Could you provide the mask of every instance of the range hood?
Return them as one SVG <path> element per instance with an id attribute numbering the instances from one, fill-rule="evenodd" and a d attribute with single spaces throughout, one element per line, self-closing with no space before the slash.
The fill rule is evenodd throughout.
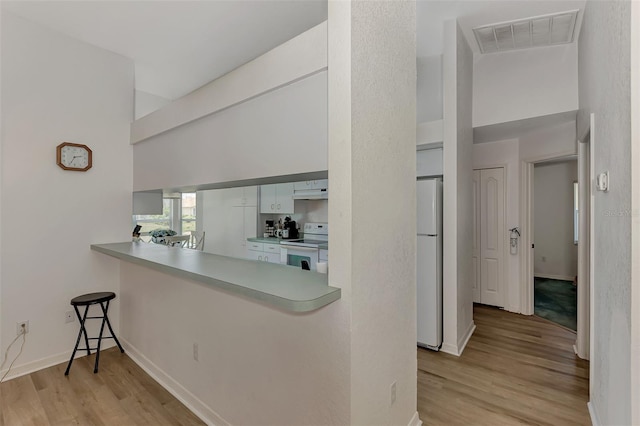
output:
<path id="1" fill-rule="evenodd" d="M 325 180 L 312 181 L 302 182 L 294 184 L 294 189 L 293 200 L 319 200 L 328 199 L 328 182 L 325 178 Z"/>
<path id="2" fill-rule="evenodd" d="M 311 200 L 328 199 L 328 192 L 327 187 L 323 189 L 316 189 L 294 190 L 293 200 Z"/>

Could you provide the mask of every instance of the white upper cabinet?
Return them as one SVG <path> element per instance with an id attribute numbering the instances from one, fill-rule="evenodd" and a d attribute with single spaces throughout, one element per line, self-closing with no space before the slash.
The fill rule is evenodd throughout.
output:
<path id="1" fill-rule="evenodd" d="M 294 214 L 294 202 L 293 198 L 294 188 L 294 183 L 284 183 L 280 184 L 261 185 L 260 190 L 260 213 L 271 213 Z"/>

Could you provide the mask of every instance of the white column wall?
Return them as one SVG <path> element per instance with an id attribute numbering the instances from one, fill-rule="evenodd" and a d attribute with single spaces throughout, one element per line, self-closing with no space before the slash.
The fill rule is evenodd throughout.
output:
<path id="1" fill-rule="evenodd" d="M 2 16 L 2 165 L 2 225 L 0 255 L 2 290 L 1 340 L 5 346 L 16 336 L 15 325 L 18 321 L 30 321 L 30 329 L 24 351 L 14 366 L 15 373 L 20 374 L 68 360 L 78 331 L 78 322 L 65 324 L 65 312 L 73 309 L 68 302 L 75 296 L 95 291 L 119 291 L 119 261 L 90 251 L 90 244 L 131 239 L 132 183 L 132 151 L 129 141 L 129 126 L 133 113 L 133 63 L 128 59 L 55 32 L 6 12 Z M 93 167 L 85 172 L 64 171 L 56 165 L 56 146 L 64 141 L 87 144 L 93 150 Z M 109 310 L 117 333 L 120 294 Z"/>
<path id="2" fill-rule="evenodd" d="M 330 283 L 344 288 L 344 295 L 351 304 L 351 343 L 350 347 L 351 415 L 350 424 L 408 424 L 416 417 L 416 286 L 416 203 L 415 182 L 416 98 L 415 1 L 383 2 L 354 2 L 329 2 L 329 180 L 341 183 L 333 186 L 328 216 L 332 231 Z M 396 384 L 396 402 L 391 401 L 392 385 Z M 401 226 L 396 226 L 399 216 L 403 219 Z"/>
<path id="3" fill-rule="evenodd" d="M 443 66 L 444 84 L 443 88 L 444 98 L 443 113 L 444 117 L 443 170 L 443 306 L 443 351 L 457 355 L 461 354 L 475 327 L 473 321 L 472 248 L 469 239 L 473 232 L 472 187 L 473 161 L 472 105 L 473 83 L 473 55 L 457 22 L 453 20 L 445 22 Z"/>
<path id="4" fill-rule="evenodd" d="M 630 74 L 631 1 L 587 1 L 579 44 L 579 84 L 580 106 L 578 114 L 578 134 L 583 135 L 589 127 L 589 115 L 594 112 L 595 122 L 592 137 L 593 174 L 609 171 L 611 184 L 608 192 L 595 191 L 593 201 L 593 233 L 591 241 L 595 255 L 593 283 L 592 352 L 590 360 L 590 399 L 591 413 L 600 424 L 631 424 L 631 408 L 638 402 L 631 400 L 630 368 L 631 364 L 631 260 L 631 204 L 632 194 Z"/>

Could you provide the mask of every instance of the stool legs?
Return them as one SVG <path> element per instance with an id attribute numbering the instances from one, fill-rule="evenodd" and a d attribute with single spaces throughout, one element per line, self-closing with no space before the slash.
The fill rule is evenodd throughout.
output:
<path id="1" fill-rule="evenodd" d="M 125 352 L 123 348 L 117 338 L 113 330 L 108 317 L 107 314 L 108 309 L 109 305 L 109 301 L 105 302 L 107 303 L 106 308 L 101 304 L 101 308 L 102 307 L 105 320 L 111 334 L 111 335 L 115 341 L 121 352 L 121 354 Z"/>
<path id="2" fill-rule="evenodd" d="M 98 372 L 101 343 L 103 336 L 105 323 L 108 327 L 112 337 L 115 341 L 121 352 L 121 353 L 125 353 L 113 330 L 107 314 L 109 305 L 109 301 L 106 301 L 106 306 L 104 301 L 99 303 L 103 314 L 101 326 L 98 338 L 89 338 L 85 327 L 89 306 L 87 305 L 82 317 L 76 305 L 74 308 L 80 324 L 80 329 L 75 346 L 65 372 L 65 376 L 68 375 L 82 336 L 84 335 L 87 353 L 89 356 L 91 353 L 89 344 L 89 340 L 98 340 L 96 351 L 96 358 L 94 368 L 94 373 Z M 101 318 L 99 317 L 88 317 L 91 318 Z"/>
<path id="3" fill-rule="evenodd" d="M 90 348 L 87 334 L 84 326 L 88 312 L 88 306 L 85 307 L 84 315 L 82 317 L 76 305 L 74 308 L 75 312 L 80 323 L 80 330 L 70 359 L 64 374 L 66 376 L 68 375 L 82 336 L 84 335 L 87 353 L 90 356 Z"/>

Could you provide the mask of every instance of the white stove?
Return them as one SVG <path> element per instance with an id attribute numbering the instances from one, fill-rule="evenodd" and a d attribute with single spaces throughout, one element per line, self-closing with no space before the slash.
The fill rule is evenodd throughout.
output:
<path id="1" fill-rule="evenodd" d="M 303 238 L 292 240 L 284 240 L 280 242 L 281 248 L 281 263 L 292 266 L 301 267 L 305 260 L 312 271 L 317 270 L 317 265 L 319 258 L 319 246 L 328 244 L 328 223 L 305 223 Z"/>

